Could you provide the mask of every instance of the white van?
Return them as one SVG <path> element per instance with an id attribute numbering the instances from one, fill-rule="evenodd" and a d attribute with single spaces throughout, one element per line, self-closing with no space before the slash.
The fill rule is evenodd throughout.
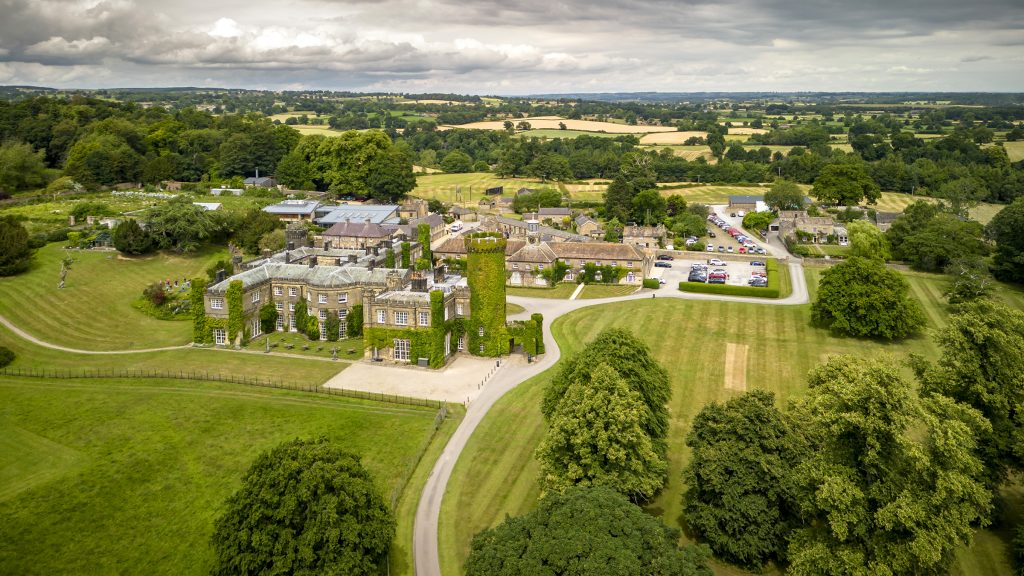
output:
<path id="1" fill-rule="evenodd" d="M 456 221 L 451 224 L 451 232 L 457 232 L 461 231 L 462 227 L 462 222 L 460 221 Z"/>

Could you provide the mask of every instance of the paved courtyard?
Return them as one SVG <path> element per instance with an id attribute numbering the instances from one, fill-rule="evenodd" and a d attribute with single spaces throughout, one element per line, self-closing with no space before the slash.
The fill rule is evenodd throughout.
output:
<path id="1" fill-rule="evenodd" d="M 324 386 L 330 388 L 338 388 L 444 401 L 455 403 L 471 403 L 481 391 L 481 385 L 496 368 L 496 359 L 459 356 L 442 370 L 433 370 L 425 368 L 357 362 L 332 377 Z M 526 362 L 520 356 L 502 359 L 502 365 Z"/>

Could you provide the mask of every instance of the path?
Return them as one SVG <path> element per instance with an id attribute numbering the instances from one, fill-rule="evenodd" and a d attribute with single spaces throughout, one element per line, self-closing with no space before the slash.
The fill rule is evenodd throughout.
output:
<path id="1" fill-rule="evenodd" d="M 424 487 L 415 515 L 413 551 L 416 576 L 441 576 L 437 531 L 441 506 L 447 485 L 458 458 L 475 430 L 491 407 L 506 393 L 520 383 L 553 366 L 560 359 L 561 351 L 550 330 L 552 324 L 558 317 L 582 308 L 609 303 L 650 298 L 647 291 L 629 295 L 601 299 L 571 300 L 518 297 L 508 297 L 508 301 L 523 306 L 527 310 L 509 318 L 513 319 L 526 318 L 530 314 L 540 312 L 544 317 L 543 330 L 546 353 L 540 360 L 531 364 L 509 364 L 505 361 L 468 409 L 467 413 L 436 462 Z M 793 262 L 788 265 L 793 291 L 789 297 L 776 300 L 750 297 L 739 297 L 671 291 L 658 291 L 660 297 L 738 302 L 772 305 L 796 305 L 809 303 L 806 281 L 800 262 Z"/>

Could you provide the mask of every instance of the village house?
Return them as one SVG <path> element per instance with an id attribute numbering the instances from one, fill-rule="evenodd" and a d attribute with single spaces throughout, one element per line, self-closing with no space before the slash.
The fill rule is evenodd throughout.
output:
<path id="1" fill-rule="evenodd" d="M 622 243 L 628 245 L 634 246 L 647 249 L 656 249 L 663 246 L 668 231 L 662 223 L 655 226 L 644 226 L 633 224 L 624 226 L 622 233 Z"/>
<path id="2" fill-rule="evenodd" d="M 599 223 L 588 216 L 581 214 L 575 218 L 574 223 L 578 234 L 597 239 L 603 238 L 605 234 Z"/>
<path id="3" fill-rule="evenodd" d="M 500 233 L 507 238 L 526 238 L 530 236 L 535 236 L 540 240 L 554 242 L 590 242 L 591 238 L 570 232 L 560 230 L 550 227 L 541 225 L 535 218 L 520 220 L 498 216 L 485 218 L 481 223 L 478 230 L 483 231 Z"/>
<path id="4" fill-rule="evenodd" d="M 769 225 L 769 231 L 778 231 L 780 238 L 809 243 L 827 243 L 830 236 L 842 245 L 848 243 L 848 234 L 845 227 L 836 224 L 831 216 L 809 216 L 806 211 L 780 211 L 777 219 Z"/>
<path id="5" fill-rule="evenodd" d="M 542 222 L 560 224 L 567 220 L 571 219 L 572 213 L 570 209 L 566 207 L 539 207 L 537 214 L 538 219 Z"/>
<path id="6" fill-rule="evenodd" d="M 320 204 L 318 201 L 310 200 L 301 200 L 289 199 L 276 204 L 264 207 L 263 211 L 274 215 L 280 220 L 288 222 L 301 221 L 314 221 L 316 211 Z"/>
<path id="7" fill-rule="evenodd" d="M 454 206 L 447 212 L 457 219 L 466 222 L 476 222 L 478 216 L 476 211 L 460 206 Z"/>
<path id="8" fill-rule="evenodd" d="M 767 205 L 765 204 L 763 195 L 736 195 L 734 196 L 729 196 L 728 208 L 730 212 L 754 212 L 768 210 Z"/>
<path id="9" fill-rule="evenodd" d="M 332 247 L 350 249 L 369 249 L 386 247 L 393 234 L 396 230 L 396 226 L 390 226 L 374 223 L 368 220 L 362 221 L 345 221 L 336 223 L 322 234 L 324 243 L 329 242 Z"/>
<path id="10" fill-rule="evenodd" d="M 398 207 L 398 217 L 406 220 L 410 220 L 427 216 L 429 212 L 426 200 L 416 198 L 412 198 Z"/>

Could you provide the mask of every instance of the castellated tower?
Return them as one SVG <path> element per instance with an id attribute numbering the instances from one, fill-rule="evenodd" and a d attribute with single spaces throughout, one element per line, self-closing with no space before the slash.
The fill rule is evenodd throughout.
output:
<path id="1" fill-rule="evenodd" d="M 509 338 L 506 326 L 506 292 L 505 287 L 506 277 L 505 260 L 506 240 L 502 237 L 481 233 L 468 236 L 465 240 L 467 255 L 467 279 L 470 290 L 470 314 L 467 328 L 469 353 L 480 356 L 496 357 L 509 353 Z"/>

